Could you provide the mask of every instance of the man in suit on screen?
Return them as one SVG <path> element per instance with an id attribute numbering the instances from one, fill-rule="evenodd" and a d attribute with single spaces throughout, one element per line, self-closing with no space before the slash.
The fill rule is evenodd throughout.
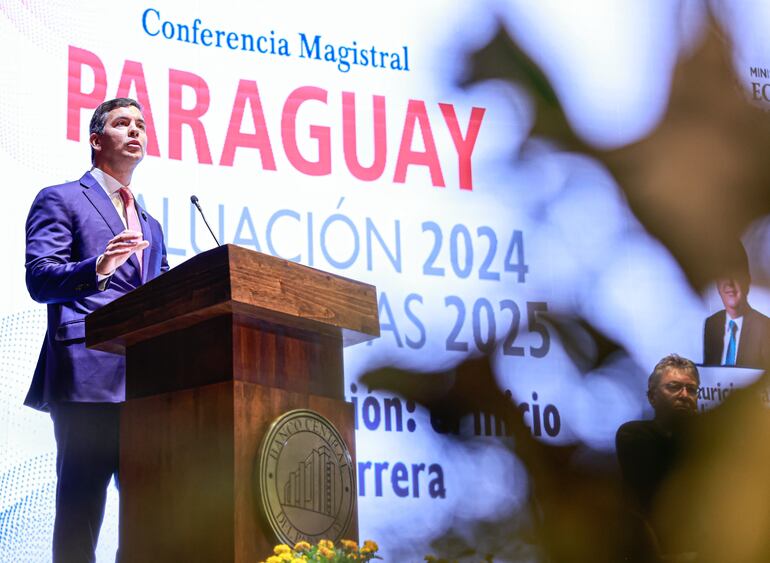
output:
<path id="1" fill-rule="evenodd" d="M 770 319 L 750 306 L 747 299 L 751 281 L 747 254 L 741 244 L 737 243 L 734 253 L 737 265 L 730 274 L 717 280 L 716 287 L 725 308 L 706 319 L 704 331 L 704 365 L 735 366 L 753 368 L 767 368 L 770 364 Z"/>
<path id="2" fill-rule="evenodd" d="M 146 141 L 145 123 L 139 103 L 126 97 L 102 102 L 91 119 L 89 140 L 93 167 L 78 180 L 42 189 L 33 202 L 26 224 L 26 283 L 32 299 L 47 304 L 47 333 L 25 404 L 51 413 L 57 447 L 57 481 L 53 549 L 53 562 L 94 562 L 96 545 L 103 517 L 108 485 L 118 469 L 119 405 L 125 398 L 125 357 L 85 348 L 85 316 L 169 269 L 160 224 L 136 204 L 133 195 L 132 174 L 145 155 Z"/>

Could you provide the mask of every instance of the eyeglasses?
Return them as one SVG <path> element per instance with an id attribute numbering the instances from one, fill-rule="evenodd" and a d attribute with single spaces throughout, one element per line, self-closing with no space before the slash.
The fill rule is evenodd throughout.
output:
<path id="1" fill-rule="evenodd" d="M 699 386 L 692 384 L 687 384 L 679 382 L 669 382 L 663 385 L 667 391 L 673 394 L 679 393 L 683 389 L 685 389 L 688 395 L 697 395 L 699 388 Z"/>

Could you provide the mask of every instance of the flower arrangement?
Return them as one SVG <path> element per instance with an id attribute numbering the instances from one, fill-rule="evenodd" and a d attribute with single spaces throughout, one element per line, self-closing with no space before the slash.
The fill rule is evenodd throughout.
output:
<path id="1" fill-rule="evenodd" d="M 292 548 L 284 544 L 280 544 L 274 548 L 274 553 L 261 563 L 354 563 L 367 562 L 373 559 L 382 559 L 376 554 L 379 548 L 373 540 L 366 540 L 361 548 L 355 541 L 342 539 L 337 547 L 331 540 L 320 540 L 316 546 L 304 541 L 300 541 Z"/>

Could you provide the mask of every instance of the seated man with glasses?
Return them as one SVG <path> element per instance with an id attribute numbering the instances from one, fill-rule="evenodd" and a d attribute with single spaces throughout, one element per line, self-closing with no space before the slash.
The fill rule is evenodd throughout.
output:
<path id="1" fill-rule="evenodd" d="M 700 379 L 698 369 L 691 360 L 672 354 L 658 362 L 648 380 L 647 398 L 654 411 L 654 419 L 627 422 L 618 429 L 616 436 L 616 451 L 624 483 L 629 494 L 635 511 L 642 517 L 646 526 L 650 527 L 650 532 L 656 536 L 650 524 L 657 493 L 682 457 L 686 444 L 689 422 L 697 412 L 697 404 Z"/>

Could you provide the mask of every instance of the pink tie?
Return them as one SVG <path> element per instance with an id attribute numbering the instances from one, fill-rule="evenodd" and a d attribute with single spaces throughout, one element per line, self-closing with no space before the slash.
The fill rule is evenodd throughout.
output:
<path id="1" fill-rule="evenodd" d="M 133 196 L 129 188 L 123 186 L 119 191 L 122 200 L 123 200 L 128 228 L 129 230 L 141 233 L 142 231 Z M 140 276 L 142 269 L 142 259 L 143 251 L 140 250 L 135 253 L 140 265 Z"/>

